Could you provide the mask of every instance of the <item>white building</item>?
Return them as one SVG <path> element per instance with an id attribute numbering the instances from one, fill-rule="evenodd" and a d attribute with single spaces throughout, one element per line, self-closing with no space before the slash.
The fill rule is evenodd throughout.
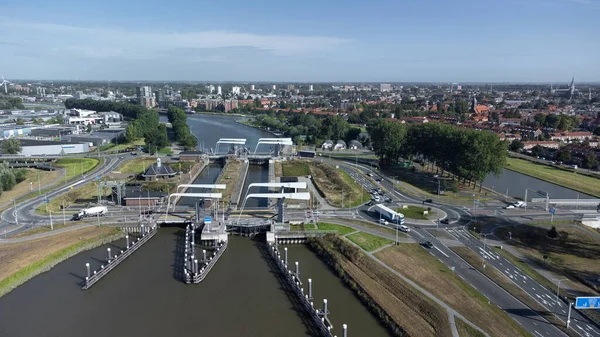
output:
<path id="1" fill-rule="evenodd" d="M 309 91 L 313 91 L 313 85 L 309 85 Z"/>
<path id="2" fill-rule="evenodd" d="M 250 90 L 255 90 L 255 85 L 251 84 L 253 85 L 250 85 Z"/>
<path id="3" fill-rule="evenodd" d="M 236 86 L 232 87 L 232 94 L 235 95 L 240 95 L 241 91 L 241 88 Z"/>
<path id="4" fill-rule="evenodd" d="M 391 91 L 391 84 L 382 84 L 384 83 L 380 84 L 380 91 L 383 92 L 387 92 Z"/>
<path id="5" fill-rule="evenodd" d="M 93 110 L 77 109 L 72 109 L 69 111 L 69 115 L 71 116 L 82 117 L 86 117 L 97 114 L 95 113 L 97 112 Z"/>
<path id="6" fill-rule="evenodd" d="M 272 90 L 276 90 L 276 85 L 272 85 Z"/>
<path id="7" fill-rule="evenodd" d="M 222 95 L 222 90 L 221 86 L 217 86 L 217 95 Z"/>

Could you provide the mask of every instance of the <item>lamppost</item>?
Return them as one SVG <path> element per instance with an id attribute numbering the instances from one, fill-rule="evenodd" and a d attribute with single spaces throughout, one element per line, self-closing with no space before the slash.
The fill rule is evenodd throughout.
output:
<path id="1" fill-rule="evenodd" d="M 568 280 L 567 278 L 564 278 L 560 279 L 555 279 L 553 280 L 558 281 L 556 297 L 556 302 L 554 308 L 554 314 L 556 317 L 556 310 L 558 303 L 560 287 L 561 282 L 564 281 Z"/>
<path id="2" fill-rule="evenodd" d="M 487 236 L 493 234 L 491 233 L 479 233 L 484 237 L 483 244 L 482 258 L 483 266 L 484 270 L 486 266 L 485 264 L 485 260 L 486 246 L 486 242 Z"/>
<path id="3" fill-rule="evenodd" d="M 399 218 L 396 218 L 396 234 L 395 245 L 398 245 L 399 244 L 398 239 L 398 229 L 399 231 L 398 227 L 399 227 L 398 221 L 399 223 Z"/>
<path id="4" fill-rule="evenodd" d="M 14 213 L 15 215 L 15 219 L 17 227 L 19 226 L 18 219 L 18 215 L 17 210 L 16 201 L 17 200 L 13 199 L 13 204 L 15 209 Z"/>

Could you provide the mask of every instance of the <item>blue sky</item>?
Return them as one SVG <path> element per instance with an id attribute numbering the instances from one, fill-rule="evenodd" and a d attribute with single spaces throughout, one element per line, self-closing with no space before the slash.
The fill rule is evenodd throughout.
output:
<path id="1" fill-rule="evenodd" d="M 196 1 L 190 0 L 168 1 L 112 1 L 62 1 L 3 0 L 0 4 L 0 73 L 9 79 L 170 80 L 224 81 L 296 81 L 319 82 L 328 81 L 457 82 L 567 82 L 573 75 L 578 82 L 600 80 L 600 0 L 449 0 L 246 1 Z"/>

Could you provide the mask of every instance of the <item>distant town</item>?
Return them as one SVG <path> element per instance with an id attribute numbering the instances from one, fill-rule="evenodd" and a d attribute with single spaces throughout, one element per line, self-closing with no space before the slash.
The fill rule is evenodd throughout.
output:
<path id="1" fill-rule="evenodd" d="M 354 141 L 355 146 L 369 147 L 368 136 L 365 132 L 353 134 L 352 139 L 341 139 L 345 144 L 331 144 L 337 141 L 311 135 L 291 120 L 282 123 L 259 116 L 286 115 L 340 116 L 351 125 L 364 125 L 374 117 L 410 124 L 439 123 L 453 124 L 463 128 L 492 132 L 509 141 L 511 150 L 591 169 L 598 166 L 598 137 L 600 133 L 600 85 L 590 84 L 577 85 L 574 78 L 569 82 L 554 84 L 469 84 L 447 83 L 441 84 L 351 83 L 346 84 L 268 83 L 196 83 L 72 82 L 31 82 L 3 79 L 0 95 L 0 121 L 4 139 L 19 135 L 23 147 L 21 155 L 81 153 L 118 141 L 125 133 L 127 125 L 119 112 L 65 108 L 65 102 L 70 99 L 105 101 L 134 103 L 165 114 L 169 105 L 181 108 L 187 113 L 205 113 L 248 114 L 258 115 L 257 124 L 274 132 L 292 137 L 296 143 L 312 144 L 319 147 L 337 149 L 351 147 L 345 143 Z"/>

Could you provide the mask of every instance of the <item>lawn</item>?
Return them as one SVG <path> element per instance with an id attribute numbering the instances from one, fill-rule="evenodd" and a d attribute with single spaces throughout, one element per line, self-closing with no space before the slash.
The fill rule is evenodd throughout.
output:
<path id="1" fill-rule="evenodd" d="M 398 246 L 389 247 L 375 254 L 381 260 L 407 277 L 411 279 L 456 310 L 476 325 L 484 329 L 492 336 L 518 336 L 529 335 L 519 324 L 493 303 L 488 303 L 488 299 L 462 279 L 424 249 L 417 244 L 403 244 Z"/>
<path id="2" fill-rule="evenodd" d="M 215 191 L 222 194 L 222 200 L 225 204 L 229 204 L 232 193 L 241 177 L 240 171 L 242 162 L 237 160 L 228 160 L 217 180 L 215 184 L 225 184 L 227 189 Z"/>
<path id="3" fill-rule="evenodd" d="M 423 212 L 428 210 L 426 208 L 415 206 L 409 206 L 406 208 L 397 208 L 396 211 L 397 212 L 402 214 L 407 218 L 423 220 L 427 220 L 431 217 L 434 216 L 434 212 L 430 210 L 428 215 L 424 215 Z"/>
<path id="4" fill-rule="evenodd" d="M 158 150 L 159 155 L 160 154 L 165 154 L 163 155 L 173 154 L 173 152 L 171 148 L 169 147 L 165 147 Z"/>
<path id="5" fill-rule="evenodd" d="M 11 190 L 7 191 L 2 191 L 0 198 L 0 204 L 3 204 L 28 193 L 32 191 L 38 193 L 38 186 L 43 186 L 48 184 L 55 180 L 59 176 L 60 172 L 58 171 L 50 171 L 33 169 L 27 168 L 27 172 L 26 179 L 14 186 Z"/>
<path id="6" fill-rule="evenodd" d="M 290 231 L 297 231 L 316 230 L 317 228 L 315 224 L 300 224 L 298 225 L 290 225 Z"/>
<path id="7" fill-rule="evenodd" d="M 598 260 L 600 256 L 600 240 L 583 229 L 577 228 L 556 226 L 559 235 L 553 239 L 548 236 L 548 228 L 522 225 L 515 225 L 496 229 L 496 235 L 503 240 L 509 240 L 509 232 L 513 233 L 510 244 L 526 257 L 526 261 L 514 257 L 502 250 L 498 251 L 512 260 L 518 260 L 517 265 L 543 285 L 553 290 L 554 285 L 527 265 L 527 263 L 535 264 L 545 269 L 568 278 L 569 285 L 577 290 L 581 295 L 598 296 L 600 292 L 589 284 L 594 283 L 600 272 L 600 264 Z"/>
<path id="8" fill-rule="evenodd" d="M 344 171 L 323 163 L 307 162 L 310 168 L 314 183 L 320 191 L 324 194 L 326 199 L 334 206 L 339 207 L 352 207 L 360 205 L 371 198 L 370 194 Z"/>
<path id="9" fill-rule="evenodd" d="M 381 232 L 391 234 L 395 236 L 396 234 L 396 230 L 379 224 L 375 224 L 365 221 L 353 219 L 343 219 L 344 222 L 348 222 L 354 224 L 367 228 Z M 407 235 L 402 232 L 398 231 L 398 237 L 408 237 Z"/>
<path id="10" fill-rule="evenodd" d="M 99 164 L 99 160 L 95 158 L 62 158 L 57 160 L 54 164 L 54 166 L 65 168 L 66 172 L 66 180 L 70 179 L 77 176 L 82 176 L 95 168 Z"/>
<path id="11" fill-rule="evenodd" d="M 455 317 L 455 321 L 459 337 L 485 337 L 485 335 L 480 332 L 469 325 L 462 320 L 458 318 Z"/>
<path id="12" fill-rule="evenodd" d="M 393 243 L 393 241 L 388 239 L 384 238 L 371 234 L 363 232 L 359 232 L 357 233 L 351 234 L 345 237 L 359 246 L 363 249 L 369 252 L 373 251 L 380 248 Z"/>
<path id="13" fill-rule="evenodd" d="M 286 161 L 281 164 L 282 168 L 282 175 L 288 177 L 300 177 L 310 175 L 310 169 L 306 161 Z"/>
<path id="14" fill-rule="evenodd" d="M 546 181 L 591 195 L 598 197 L 600 197 L 600 179 L 583 175 L 579 175 L 575 172 L 566 171 L 548 165 L 535 163 L 521 159 L 511 158 L 507 158 L 507 163 L 506 168 L 511 170 L 537 178 Z"/>
<path id="15" fill-rule="evenodd" d="M 345 235 L 353 232 L 357 230 L 350 227 L 345 226 L 341 225 L 323 222 L 319 222 L 317 225 L 318 229 L 315 230 L 328 231 L 334 230 L 338 231 L 338 234 L 343 235 Z"/>
<path id="16" fill-rule="evenodd" d="M 126 161 L 114 171 L 124 173 L 131 174 L 139 174 L 144 172 L 148 167 L 156 162 L 156 158 L 137 158 L 131 159 Z"/>
<path id="17" fill-rule="evenodd" d="M 481 256 L 474 252 L 470 248 L 464 247 L 451 247 L 452 250 L 480 272 L 484 274 L 494 282 L 534 311 L 561 329 L 566 333 L 572 336 L 579 336 L 572 330 L 568 330 L 564 329 L 564 322 L 557 319 L 552 312 L 547 310 L 543 307 L 534 299 L 526 293 L 511 280 L 495 268 L 490 264 L 487 264 L 487 268 L 483 268 Z"/>
<path id="18" fill-rule="evenodd" d="M 112 144 L 114 146 L 108 147 L 106 148 L 105 152 L 117 152 L 122 151 L 128 149 L 137 150 L 138 147 L 146 145 L 143 138 L 130 143 L 126 143 Z M 101 149 L 101 151 L 104 151 L 102 148 Z"/>
<path id="19" fill-rule="evenodd" d="M 81 186 L 77 186 L 61 196 L 51 199 L 48 205 L 42 203 L 42 204 L 37 207 L 36 213 L 46 215 L 50 213 L 46 211 L 46 207 L 53 215 L 62 220 L 62 213 L 61 206 L 64 204 L 66 208 L 65 214 L 67 218 L 70 218 L 69 214 L 76 212 L 73 209 L 69 210 L 69 206 L 73 204 L 80 204 L 97 203 L 98 189 L 96 183 L 89 183 Z M 110 195 L 110 188 L 105 188 L 100 191 L 104 200 Z"/>

